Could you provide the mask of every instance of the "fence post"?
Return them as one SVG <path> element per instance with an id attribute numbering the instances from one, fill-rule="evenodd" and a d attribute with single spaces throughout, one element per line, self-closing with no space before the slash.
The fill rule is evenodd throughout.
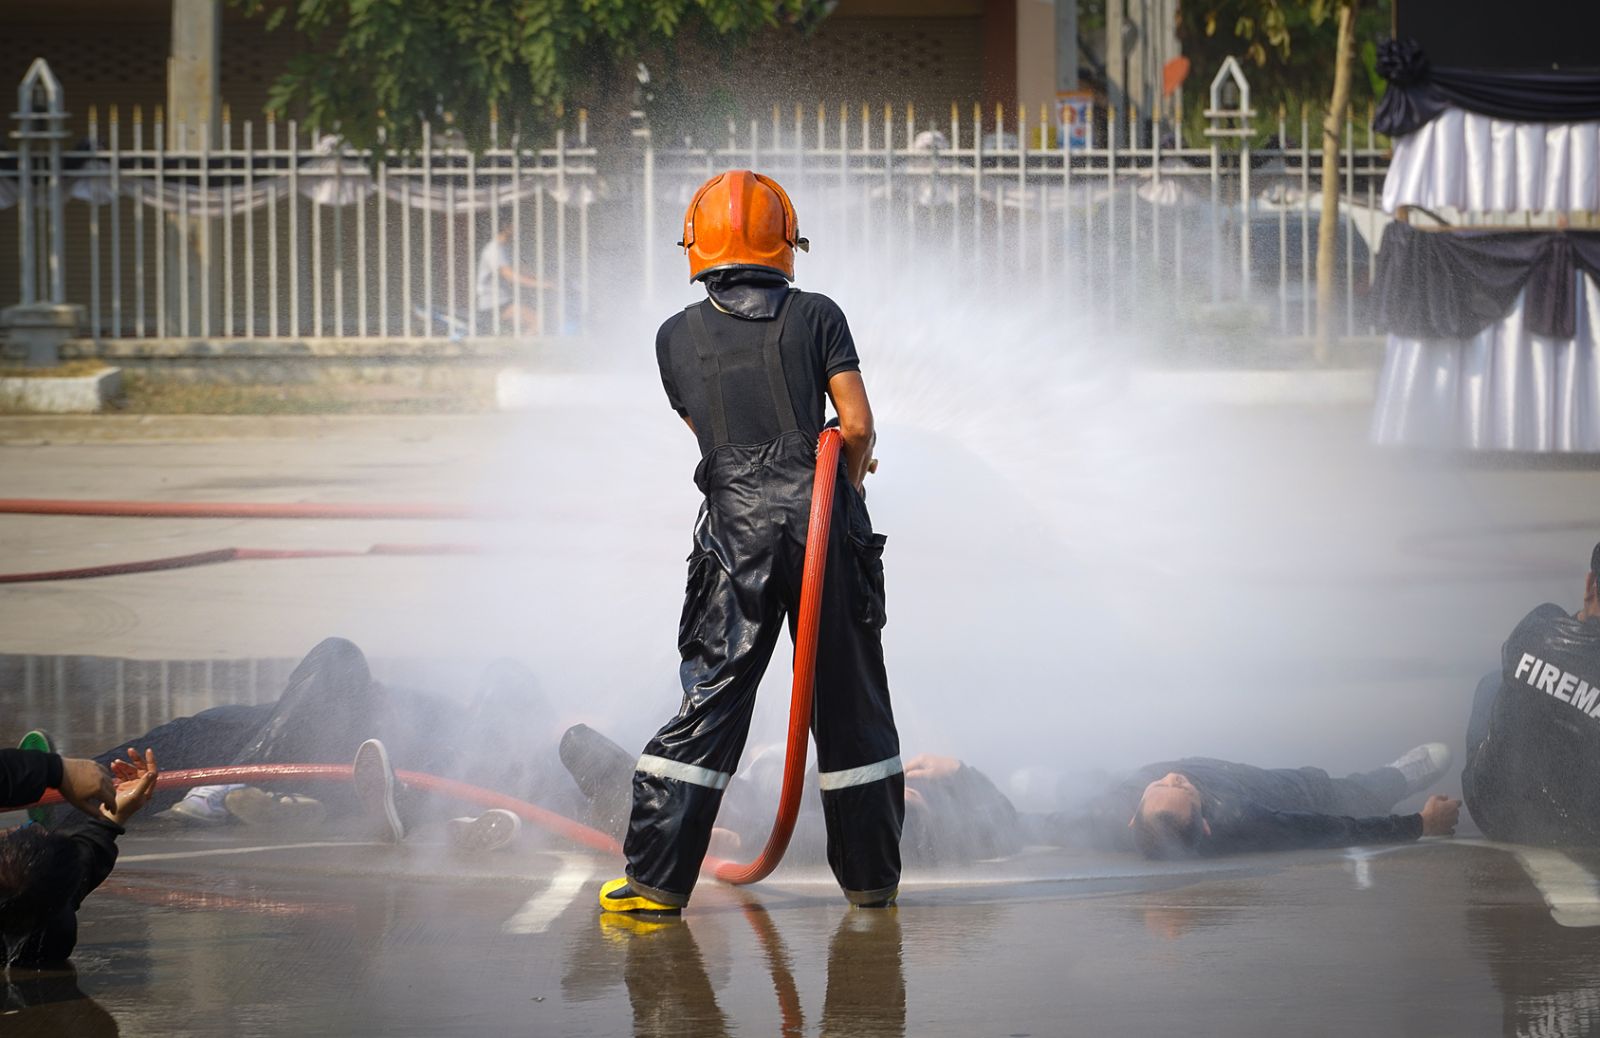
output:
<path id="1" fill-rule="evenodd" d="M 654 151 L 652 132 L 642 104 L 631 112 L 633 138 L 638 141 L 641 152 L 642 186 L 642 210 L 643 284 L 646 300 L 655 299 L 655 229 Z"/>
<path id="2" fill-rule="evenodd" d="M 78 335 L 85 321 L 84 307 L 66 304 L 63 250 L 65 246 L 62 141 L 66 134 L 62 89 L 44 58 L 35 59 L 18 87 L 17 128 L 11 136 L 18 141 L 20 302 L 0 313 L 0 323 L 8 328 L 11 341 L 22 346 L 28 365 L 45 366 L 59 364 L 61 343 Z M 45 177 L 47 194 L 47 246 L 41 246 L 32 182 L 37 174 Z M 47 156 L 41 173 L 35 167 L 34 144 L 45 146 Z M 41 287 L 41 262 L 48 281 Z"/>
<path id="3" fill-rule="evenodd" d="M 1250 222 L 1251 207 L 1249 179 L 1250 139 L 1253 132 L 1251 120 L 1255 113 L 1251 108 L 1249 84 L 1236 60 L 1230 56 L 1224 62 L 1210 85 L 1208 109 L 1204 113 L 1210 123 L 1204 132 L 1212 140 L 1212 189 L 1213 227 L 1216 228 L 1216 213 L 1220 203 L 1220 138 L 1232 138 L 1240 141 L 1240 299 L 1247 299 L 1250 294 Z M 1215 273 L 1219 264 L 1214 263 L 1213 302 L 1220 302 L 1220 284 Z M 1213 230 L 1213 257 L 1217 256 L 1219 235 Z"/>

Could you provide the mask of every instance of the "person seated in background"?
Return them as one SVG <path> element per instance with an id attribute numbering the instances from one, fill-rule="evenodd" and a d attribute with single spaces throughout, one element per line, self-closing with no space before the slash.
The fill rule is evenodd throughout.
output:
<path id="1" fill-rule="evenodd" d="M 1034 820 L 1046 843 L 1135 852 L 1157 859 L 1403 842 L 1426 836 L 1453 835 L 1461 802 L 1442 796 L 1431 796 L 1418 814 L 1389 814 L 1396 803 L 1433 785 L 1447 771 L 1450 753 L 1442 742 L 1416 747 L 1385 767 L 1335 780 L 1319 768 L 1267 769 L 1215 759 L 1197 757 L 1145 765 L 1077 812 L 1052 814 Z"/>
<path id="2" fill-rule="evenodd" d="M 508 334 L 529 334 L 538 330 L 538 316 L 535 307 L 518 302 L 516 288 L 521 287 L 532 291 L 522 294 L 525 299 L 537 299 L 536 290 L 545 287 L 542 282 L 518 271 L 512 260 L 510 251 L 511 227 L 502 224 L 480 250 L 475 275 L 477 322 L 476 334 L 485 335 L 493 333 L 498 319 L 501 331 Z"/>
<path id="3" fill-rule="evenodd" d="M 111 764 L 117 781 L 109 802 L 96 802 L 97 812 L 69 812 L 55 825 L 29 824 L 0 837 L 0 931 L 7 967 L 33 967 L 64 961 L 73 952 L 77 939 L 76 913 L 86 897 L 109 876 L 117 858 L 116 838 L 124 833 L 126 823 L 150 800 L 158 773 L 156 754 L 147 749 L 142 755 L 129 749 L 127 757 Z"/>
<path id="4" fill-rule="evenodd" d="M 1462 786 L 1468 811 L 1486 836 L 1496 840 L 1552 846 L 1600 846 L 1600 546 L 1592 550 L 1581 608 L 1572 616 L 1556 604 L 1539 605 L 1518 623 L 1502 647 L 1500 668 L 1480 681 L 1468 726 Z"/>

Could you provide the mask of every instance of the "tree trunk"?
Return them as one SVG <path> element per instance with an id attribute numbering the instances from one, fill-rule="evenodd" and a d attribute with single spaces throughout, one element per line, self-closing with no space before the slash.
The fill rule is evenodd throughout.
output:
<path id="1" fill-rule="evenodd" d="M 1334 311 L 1335 246 L 1340 225 L 1338 203 L 1340 193 L 1339 168 L 1341 137 L 1350 100 L 1356 14 L 1359 0 L 1349 0 L 1339 6 L 1335 76 L 1332 100 L 1324 121 L 1322 161 L 1322 206 L 1318 232 L 1317 263 L 1317 334 L 1314 357 L 1320 365 L 1329 361 Z"/>

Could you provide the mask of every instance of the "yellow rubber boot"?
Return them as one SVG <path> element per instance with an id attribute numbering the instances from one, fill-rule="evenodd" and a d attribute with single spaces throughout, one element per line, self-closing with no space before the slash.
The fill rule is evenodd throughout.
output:
<path id="1" fill-rule="evenodd" d="M 651 913 L 665 915 L 676 915 L 681 913 L 681 907 L 658 902 L 638 894 L 630 888 L 627 876 L 605 883 L 600 890 L 599 901 L 603 911 L 629 913 Z"/>

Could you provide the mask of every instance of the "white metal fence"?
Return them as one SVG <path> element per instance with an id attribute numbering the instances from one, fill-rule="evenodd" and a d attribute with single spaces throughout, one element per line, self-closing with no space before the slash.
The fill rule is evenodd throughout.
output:
<path id="1" fill-rule="evenodd" d="M 450 133 L 430 132 L 419 154 L 378 163 L 298 124 L 223 120 L 220 134 L 186 149 L 172 148 L 160 112 L 90 114 L 90 140 L 62 148 L 58 165 L 25 135 L 47 125 L 50 97 L 21 98 L 18 150 L 0 153 L 0 235 L 12 220 L 19 244 L 15 278 L 0 270 L 0 306 L 14 283 L 22 301 L 57 290 L 86 308 L 92 334 L 102 337 L 256 338 L 505 335 L 498 307 L 479 311 L 473 292 L 479 250 L 499 226 L 510 229 L 512 263 L 539 284 L 511 287 L 513 303 L 532 312 L 538 335 L 581 335 L 592 312 L 591 282 L 598 265 L 608 278 L 634 279 L 647 294 L 682 268 L 673 248 L 684 203 L 707 174 L 744 165 L 778 176 L 799 201 L 807 228 L 827 227 L 830 249 L 868 249 L 882 263 L 947 254 L 974 266 L 975 275 L 1058 288 L 1114 317 L 1157 288 L 1168 299 L 1246 310 L 1278 335 L 1310 334 L 1314 317 L 1314 254 L 1320 208 L 1320 126 L 1277 119 L 1272 147 L 1256 148 L 1229 132 L 1250 124 L 1248 87 L 1244 87 L 1233 106 L 1212 105 L 1210 139 L 1197 145 L 1172 126 L 1100 122 L 1090 146 L 1072 146 L 1044 112 L 953 107 L 946 113 L 849 106 L 805 106 L 728 128 L 717 143 L 655 141 L 641 120 L 628 143 L 598 148 L 582 113 L 537 144 L 497 131 L 490 149 L 475 155 Z M 1342 333 L 1365 333 L 1364 295 L 1383 218 L 1376 207 L 1387 160 L 1369 124 L 1346 126 L 1338 246 Z M 45 267 L 67 275 L 41 290 Z M 28 200 L 50 218 L 22 219 Z"/>

